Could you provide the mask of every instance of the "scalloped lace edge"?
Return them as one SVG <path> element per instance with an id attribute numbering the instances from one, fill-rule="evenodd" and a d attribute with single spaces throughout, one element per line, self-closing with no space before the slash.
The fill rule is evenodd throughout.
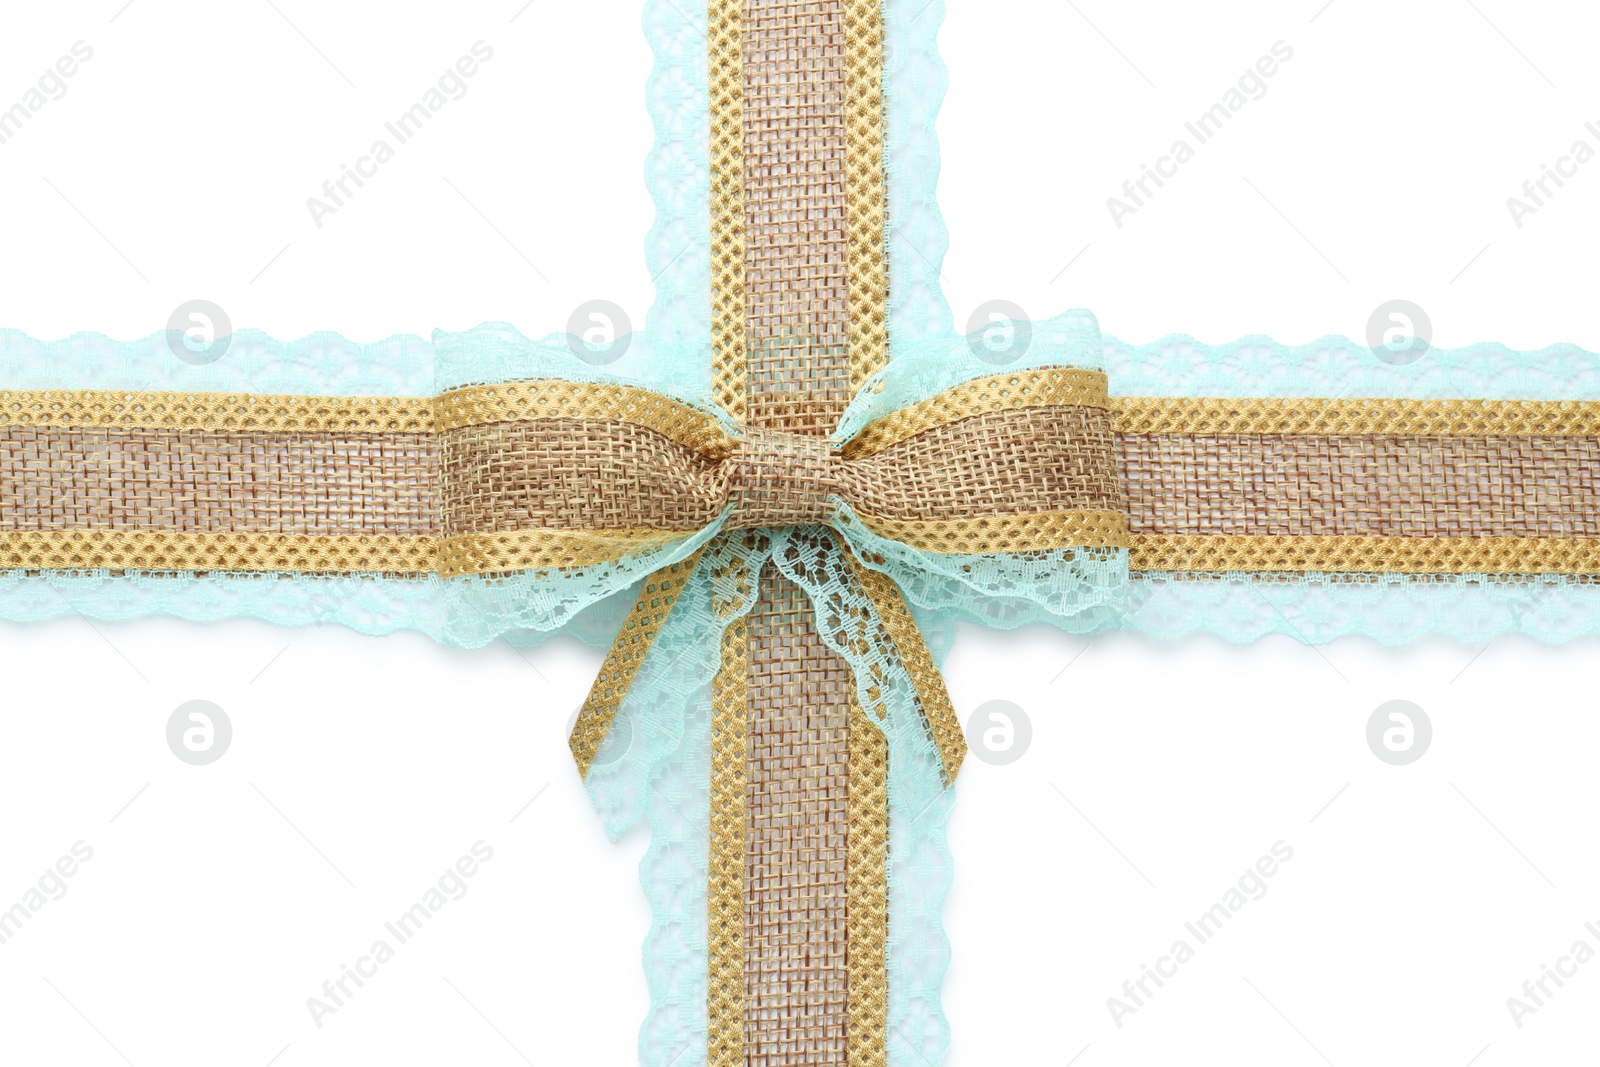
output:
<path id="1" fill-rule="evenodd" d="M 1225 344 L 1208 345 L 1180 333 L 1138 346 L 1103 335 L 1103 358 L 1112 396 L 1200 397 L 1352 397 L 1442 399 L 1600 400 L 1600 356 L 1574 345 L 1558 344 L 1531 351 L 1519 351 L 1488 342 L 1453 349 L 1429 348 L 1411 363 L 1395 364 L 1379 358 L 1370 347 L 1341 336 L 1327 336 L 1307 344 L 1289 345 L 1255 334 Z"/>

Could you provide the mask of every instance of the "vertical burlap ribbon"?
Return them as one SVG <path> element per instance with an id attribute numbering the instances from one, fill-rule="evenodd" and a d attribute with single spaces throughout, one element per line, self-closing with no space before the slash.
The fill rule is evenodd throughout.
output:
<path id="1" fill-rule="evenodd" d="M 850 665 L 822 642 L 808 596 L 768 561 L 752 614 L 727 632 L 713 713 L 710 975 L 707 1058 L 714 1067 L 843 1064 L 870 1067 L 886 1062 L 887 744 L 861 710 Z M 756 441 L 800 437 L 787 451 L 824 450 L 856 388 L 887 360 L 882 97 L 883 28 L 878 0 L 804 2 L 712 0 L 709 23 L 712 119 L 714 395 Z"/>

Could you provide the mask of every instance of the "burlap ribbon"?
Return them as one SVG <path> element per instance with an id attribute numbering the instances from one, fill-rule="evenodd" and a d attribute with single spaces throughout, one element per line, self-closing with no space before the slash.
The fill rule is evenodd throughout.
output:
<path id="1" fill-rule="evenodd" d="M 693 532 L 717 520 L 727 530 L 860 522 L 874 533 L 921 552 L 970 555 L 1043 552 L 1068 548 L 1125 548 L 1127 543 L 1103 373 L 1067 368 L 1048 368 L 976 379 L 875 422 L 842 447 L 817 434 L 754 427 L 738 438 L 687 432 L 687 420 L 650 427 L 625 419 L 558 424 L 546 449 L 471 449 L 477 480 L 524 486 L 517 505 L 547 528 L 645 540 Z M 573 736 L 574 755 L 585 772 L 675 595 L 692 571 L 692 562 L 676 564 L 650 577 L 591 694 Z M 920 643 L 898 590 L 878 570 L 855 559 L 858 573 L 899 643 Z M 935 671 L 917 679 L 932 704 L 948 705 Z M 477 499 L 476 488 L 448 483 L 448 498 Z M 530 424 L 526 430 L 498 430 L 495 436 L 546 436 Z M 596 515 L 616 525 L 610 532 L 594 529 Z"/>
<path id="2" fill-rule="evenodd" d="M 820 433 L 788 431 L 781 416 L 725 438 L 683 418 L 562 424 L 544 449 L 473 451 L 484 469 L 501 469 L 515 455 L 517 485 L 549 487 L 519 499 L 545 522 L 592 523 L 597 515 L 644 536 L 689 532 L 718 521 L 724 531 L 860 524 L 919 553 L 976 555 L 1126 547 L 1104 376 L 1096 372 L 1054 367 L 974 380 L 874 422 L 842 446 Z M 885 1034 L 887 863 L 886 744 L 857 695 L 863 681 L 818 637 L 817 607 L 769 564 L 758 577 L 760 592 L 750 618 L 729 629 L 713 715 L 710 1052 L 712 1063 L 742 1063 L 757 1051 L 803 1046 L 819 1056 L 774 1062 L 840 1062 L 883 1063 Z M 818 533 L 807 538 L 813 566 L 836 567 L 873 606 L 875 639 L 909 677 L 948 785 L 958 772 L 966 745 L 942 680 L 897 585 L 870 559 L 859 559 L 844 538 Z M 648 578 L 582 708 L 570 741 L 585 775 L 704 550 Z M 804 396 L 808 379 L 800 375 L 791 395 Z"/>
<path id="3" fill-rule="evenodd" d="M 580 484 L 632 527 L 691 531 L 720 516 L 727 530 L 826 527 L 856 521 L 915 552 L 969 555 L 1127 545 L 1103 375 L 1059 368 L 1006 374 L 970 382 L 872 423 L 847 442 L 834 439 L 850 405 L 888 363 L 887 185 L 883 94 L 884 32 L 880 0 L 836 0 L 802 5 L 754 0 L 710 0 L 707 27 L 710 85 L 712 383 L 714 399 L 739 428 L 730 441 L 661 440 L 610 448 Z M 712 1066 L 844 1064 L 874 1067 L 888 1062 L 888 745 L 868 706 L 874 680 L 859 678 L 820 633 L 820 608 L 771 560 L 754 577 L 760 591 L 748 616 L 727 627 L 712 696 L 706 1058 Z M 805 533 L 806 567 L 831 572 L 873 607 L 870 637 L 911 678 L 919 710 L 940 751 L 944 779 L 953 782 L 966 748 L 946 691 L 897 585 L 830 533 Z M 692 557 L 650 577 L 617 639 L 573 730 L 572 751 L 585 773 L 698 560 Z M 636 508 L 623 507 L 614 488 L 646 487 Z"/>
<path id="4" fill-rule="evenodd" d="M 96 390 L 0 392 L 0 567 L 15 574 L 379 575 L 400 580 L 530 575 L 521 588 L 595 568 L 627 582 L 625 561 L 676 559 L 646 578 L 572 730 L 571 749 L 585 775 L 697 567 L 732 537 L 785 539 L 871 608 L 854 621 L 909 680 L 945 785 L 954 780 L 966 748 L 950 700 L 896 578 L 917 578 L 919 561 L 1127 550 L 1130 575 L 1210 582 L 1230 572 L 1359 580 L 1395 574 L 1597 578 L 1600 558 L 1600 405 L 1501 401 L 1109 399 L 1103 374 L 1067 368 L 1016 370 L 973 379 L 841 436 L 851 405 L 871 397 L 889 363 L 888 183 L 882 0 L 708 0 L 710 297 L 711 412 L 633 385 L 544 380 L 472 385 L 433 398 L 327 397 Z M 825 613 L 783 568 L 764 556 L 759 572 L 744 576 L 755 606 L 726 631 L 711 693 L 706 1060 L 715 1067 L 839 1064 L 880 1067 L 888 1058 L 889 748 L 872 693 L 883 677 L 857 678 L 823 631 Z M 892 561 L 862 548 L 861 530 L 896 550 Z"/>

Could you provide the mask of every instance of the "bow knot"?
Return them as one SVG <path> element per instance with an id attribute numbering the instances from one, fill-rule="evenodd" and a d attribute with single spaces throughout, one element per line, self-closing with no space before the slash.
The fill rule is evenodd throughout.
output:
<path id="1" fill-rule="evenodd" d="M 839 449 L 826 438 L 765 429 L 750 429 L 723 464 L 722 473 L 727 485 L 727 499 L 732 508 L 727 525 L 732 528 L 781 527 L 827 523 L 831 513 L 829 498 L 839 490 Z"/>

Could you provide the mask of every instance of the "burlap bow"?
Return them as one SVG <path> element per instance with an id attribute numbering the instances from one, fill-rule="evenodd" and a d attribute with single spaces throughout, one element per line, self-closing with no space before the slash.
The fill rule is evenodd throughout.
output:
<path id="1" fill-rule="evenodd" d="M 652 546 L 718 524 L 723 531 L 826 525 L 843 535 L 836 540 L 916 685 L 928 728 L 939 741 L 947 780 L 953 780 L 965 748 L 949 700 L 893 575 L 897 566 L 851 542 L 856 524 L 917 553 L 968 556 L 1127 546 L 1127 531 L 1116 474 L 1106 378 L 1098 372 L 1069 368 L 1045 368 L 975 379 L 874 421 L 844 444 L 813 434 L 752 427 L 735 436 L 699 410 L 644 391 L 556 385 L 589 396 L 586 415 L 491 428 L 493 440 L 459 444 L 461 466 L 519 485 L 518 503 L 546 529 L 590 531 L 604 544 Z M 650 575 L 608 656 L 571 734 L 571 747 L 582 774 L 587 771 L 657 635 L 700 558 L 699 552 Z M 478 498 L 460 479 L 448 479 L 446 494 L 465 510 Z"/>

